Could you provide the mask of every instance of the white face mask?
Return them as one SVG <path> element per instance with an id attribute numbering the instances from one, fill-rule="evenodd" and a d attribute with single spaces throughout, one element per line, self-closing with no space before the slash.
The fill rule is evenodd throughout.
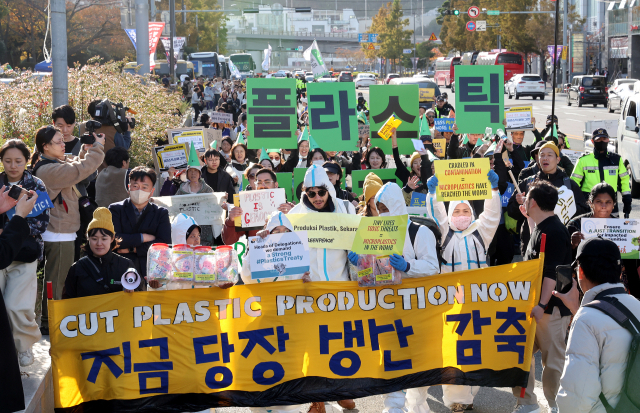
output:
<path id="1" fill-rule="evenodd" d="M 313 163 L 315 165 L 321 166 L 326 162 L 323 160 L 314 160 Z"/>
<path id="2" fill-rule="evenodd" d="M 390 212 L 385 212 L 383 213 L 379 213 L 379 216 L 383 217 L 387 217 L 390 216 Z"/>
<path id="3" fill-rule="evenodd" d="M 130 191 L 130 197 L 133 203 L 138 205 L 147 202 L 151 195 L 151 192 L 147 192 L 142 190 L 133 190 L 135 191 Z"/>

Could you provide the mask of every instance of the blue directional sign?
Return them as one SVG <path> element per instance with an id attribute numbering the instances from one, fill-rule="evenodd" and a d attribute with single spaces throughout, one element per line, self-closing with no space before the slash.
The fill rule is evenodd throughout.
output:
<path id="1" fill-rule="evenodd" d="M 476 27 L 476 23 L 473 21 L 468 21 L 466 25 L 466 29 L 469 31 L 475 31 Z"/>
<path id="2" fill-rule="evenodd" d="M 358 41 L 361 43 L 376 43 L 377 41 L 378 34 L 360 33 L 358 35 Z"/>

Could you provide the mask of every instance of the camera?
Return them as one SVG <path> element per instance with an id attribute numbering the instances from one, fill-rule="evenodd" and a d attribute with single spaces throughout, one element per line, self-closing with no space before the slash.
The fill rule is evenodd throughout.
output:
<path id="1" fill-rule="evenodd" d="M 8 196 L 12 198 L 17 201 L 19 199 L 22 192 L 22 188 L 20 186 L 16 185 L 12 185 L 9 189 L 8 192 Z"/>
<path id="2" fill-rule="evenodd" d="M 82 144 L 92 144 L 95 142 L 95 138 L 93 135 L 98 129 L 102 127 L 102 123 L 97 121 L 91 120 L 86 122 L 85 127 L 85 133 L 81 136 L 80 140 Z"/>
<path id="3" fill-rule="evenodd" d="M 105 126 L 113 126 L 117 132 L 122 133 L 135 128 L 136 122 L 135 118 L 128 119 L 126 116 L 127 112 L 136 113 L 129 108 L 125 106 L 121 103 L 113 104 L 108 99 L 104 99 L 103 101 L 96 105 L 95 113 L 94 117 L 100 121 Z"/>

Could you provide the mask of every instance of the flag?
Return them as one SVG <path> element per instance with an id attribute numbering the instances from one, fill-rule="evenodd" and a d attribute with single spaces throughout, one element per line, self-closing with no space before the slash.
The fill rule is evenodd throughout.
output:
<path id="1" fill-rule="evenodd" d="M 271 48 L 270 44 L 269 44 L 267 49 L 264 49 L 264 51 L 265 57 L 263 62 L 262 63 L 262 68 L 264 71 L 268 71 L 270 66 L 270 60 L 272 48 Z"/>
<path id="2" fill-rule="evenodd" d="M 303 55 L 306 61 L 310 61 L 314 78 L 314 80 L 329 74 L 326 66 L 322 58 L 319 48 L 315 39 L 312 44 L 309 48 L 304 51 Z"/>
<path id="3" fill-rule="evenodd" d="M 155 66 L 154 56 L 161 33 L 164 28 L 165 24 L 164 22 L 150 22 L 148 27 L 149 31 L 149 42 L 150 64 L 150 70 L 153 70 Z M 125 29 L 125 31 L 129 37 L 137 52 L 137 40 L 136 29 Z"/>
<path id="4" fill-rule="evenodd" d="M 241 78 L 241 75 L 238 69 L 235 65 L 230 59 L 229 62 L 229 68 L 231 72 L 231 75 L 236 77 L 237 78 Z"/>

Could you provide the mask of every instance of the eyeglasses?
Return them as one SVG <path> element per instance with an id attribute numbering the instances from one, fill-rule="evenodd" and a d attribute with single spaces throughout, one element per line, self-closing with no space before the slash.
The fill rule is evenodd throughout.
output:
<path id="1" fill-rule="evenodd" d="M 427 118 L 433 119 L 435 117 L 432 115 L 427 115 Z"/>
<path id="2" fill-rule="evenodd" d="M 323 197 L 327 194 L 327 190 L 323 189 L 321 189 L 317 191 L 318 192 L 310 190 L 305 192 L 309 198 L 313 199 L 314 198 L 315 198 L 317 194 L 318 196 Z"/>
<path id="3" fill-rule="evenodd" d="M 256 175 L 255 173 L 251 173 L 253 174 L 248 174 L 248 178 L 253 179 L 255 179 Z"/>
<path id="4" fill-rule="evenodd" d="M 266 180 L 262 181 L 258 181 L 255 183 L 259 186 L 263 185 L 268 186 L 272 184 L 273 184 L 274 181 L 272 180 Z"/>

